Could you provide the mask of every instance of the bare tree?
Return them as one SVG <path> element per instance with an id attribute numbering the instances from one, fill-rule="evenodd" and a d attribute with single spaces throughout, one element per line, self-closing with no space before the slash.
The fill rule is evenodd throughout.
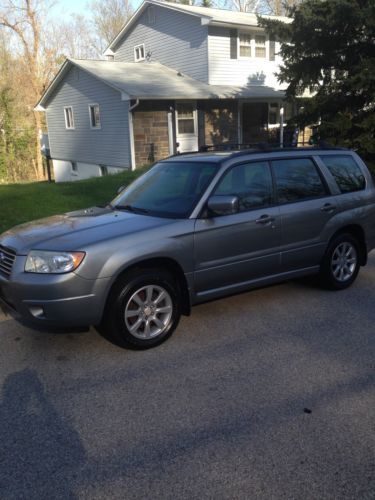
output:
<path id="1" fill-rule="evenodd" d="M 48 10 L 53 4 L 47 0 L 3 0 L 0 9 L 0 26 L 7 28 L 13 34 L 15 53 L 19 52 L 20 58 L 20 65 L 26 80 L 25 83 L 29 90 L 29 105 L 31 109 L 44 89 L 50 76 L 51 70 L 49 67 L 50 60 L 52 55 L 48 49 L 48 44 L 43 31 L 42 20 L 46 17 Z M 39 143 L 39 131 L 42 127 L 42 118 L 41 114 L 37 112 L 33 112 L 35 127 L 35 155 L 38 178 L 43 178 L 43 165 Z"/>
<path id="2" fill-rule="evenodd" d="M 280 16 L 288 15 L 291 8 L 297 6 L 303 0 L 265 0 L 263 5 L 265 13 Z"/>
<path id="3" fill-rule="evenodd" d="M 128 0 L 93 0 L 89 5 L 93 25 L 97 38 L 97 50 L 102 53 L 109 44 L 115 37 L 133 13 L 134 10 L 130 1 Z"/>
<path id="4" fill-rule="evenodd" d="M 72 15 L 70 19 L 67 21 L 52 25 L 51 29 L 54 42 L 53 50 L 59 53 L 61 58 L 70 57 L 78 59 L 94 59 L 99 57 L 101 53 L 98 51 L 96 38 L 93 32 L 90 21 L 82 15 Z"/>

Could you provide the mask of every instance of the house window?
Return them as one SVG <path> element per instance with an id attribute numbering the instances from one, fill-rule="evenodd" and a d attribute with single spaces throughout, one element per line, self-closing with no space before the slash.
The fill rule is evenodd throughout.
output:
<path id="1" fill-rule="evenodd" d="M 74 122 L 73 107 L 69 106 L 71 107 L 65 107 L 64 109 L 65 123 L 66 129 L 75 129 Z"/>
<path id="2" fill-rule="evenodd" d="M 145 45 L 143 44 L 139 45 L 134 47 L 134 59 L 136 63 L 145 59 Z"/>
<path id="3" fill-rule="evenodd" d="M 239 53 L 240 57 L 251 57 L 251 35 L 242 33 L 239 36 Z"/>
<path id="4" fill-rule="evenodd" d="M 275 125 L 279 123 L 279 104 L 277 103 L 270 103 L 269 106 L 269 124 L 271 125 Z"/>
<path id="5" fill-rule="evenodd" d="M 180 103 L 177 107 L 177 116 L 178 134 L 195 134 L 195 119 L 194 108 L 193 104 L 187 103 Z"/>
<path id="6" fill-rule="evenodd" d="M 261 34 L 239 33 L 238 39 L 239 51 L 239 58 L 248 58 L 252 57 L 259 58 L 266 58 L 266 36 Z"/>
<path id="7" fill-rule="evenodd" d="M 254 41 L 255 43 L 255 57 L 258 58 L 265 58 L 266 56 L 266 37 L 263 35 L 255 35 Z"/>
<path id="8" fill-rule="evenodd" d="M 107 176 L 108 174 L 108 168 L 106 166 L 100 165 L 100 172 L 101 176 Z"/>
<path id="9" fill-rule="evenodd" d="M 90 104 L 89 107 L 90 127 L 93 129 L 100 129 L 101 127 L 100 114 L 100 109 L 98 104 Z"/>

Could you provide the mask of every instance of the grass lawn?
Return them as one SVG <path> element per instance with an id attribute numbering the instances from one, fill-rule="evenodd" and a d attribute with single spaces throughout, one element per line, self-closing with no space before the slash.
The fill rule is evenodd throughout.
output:
<path id="1" fill-rule="evenodd" d="M 128 172 L 80 181 L 54 184 L 46 182 L 0 185 L 0 233 L 18 224 L 56 214 L 92 206 L 104 204 L 114 198 L 120 185 L 126 185 L 146 170 L 142 169 L 132 172 Z"/>

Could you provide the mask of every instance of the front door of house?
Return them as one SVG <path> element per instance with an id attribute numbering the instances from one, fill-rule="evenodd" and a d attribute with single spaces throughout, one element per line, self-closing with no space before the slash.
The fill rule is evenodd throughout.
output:
<path id="1" fill-rule="evenodd" d="M 198 151 L 198 137 L 197 114 L 196 102 L 192 101 L 184 101 L 176 104 L 176 137 L 178 145 L 177 150 L 180 153 Z"/>
<path id="2" fill-rule="evenodd" d="M 242 109 L 242 136 L 244 144 L 250 144 L 265 141 L 267 140 L 268 108 L 268 103 L 260 102 L 256 103 L 244 103 Z"/>

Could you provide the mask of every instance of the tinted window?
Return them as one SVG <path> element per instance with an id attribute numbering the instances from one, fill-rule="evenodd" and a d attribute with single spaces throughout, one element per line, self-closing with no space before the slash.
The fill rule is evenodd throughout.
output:
<path id="1" fill-rule="evenodd" d="M 321 158 L 335 179 L 342 193 L 346 193 L 364 189 L 366 184 L 364 175 L 362 173 L 359 166 L 355 162 L 353 158 L 349 156 L 336 156 L 322 156 Z"/>
<path id="2" fill-rule="evenodd" d="M 215 195 L 235 195 L 239 197 L 240 207 L 240 211 L 244 211 L 272 204 L 272 178 L 269 166 L 267 162 L 259 162 L 239 165 L 229 170 L 220 181 L 214 192 Z"/>
<path id="3" fill-rule="evenodd" d="M 327 195 L 327 190 L 319 174 L 315 165 L 311 159 L 302 159 L 290 159 L 273 161 L 272 164 L 274 169 L 277 187 L 278 199 L 280 203 L 293 202 L 310 198 L 321 197 Z"/>
<path id="4" fill-rule="evenodd" d="M 202 195 L 217 170 L 216 164 L 193 162 L 166 162 L 156 164 L 153 168 L 136 180 L 113 200 L 112 206 L 135 211 L 139 210 L 149 214 L 164 217 L 185 217 L 189 215 L 195 205 Z"/>

